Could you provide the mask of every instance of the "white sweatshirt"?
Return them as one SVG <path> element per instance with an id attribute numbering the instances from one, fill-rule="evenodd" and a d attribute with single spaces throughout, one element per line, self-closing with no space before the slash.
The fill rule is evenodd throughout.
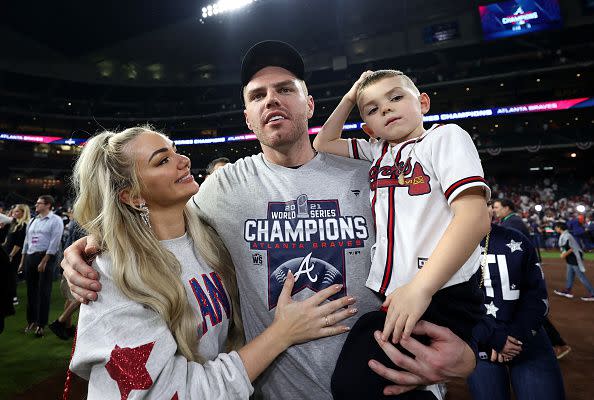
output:
<path id="1" fill-rule="evenodd" d="M 160 316 L 153 310 L 129 299 L 116 287 L 111 277 L 111 261 L 108 254 L 101 254 L 92 265 L 100 276 L 102 288 L 97 301 L 81 306 L 75 350 L 69 368 L 82 378 L 89 380 L 88 399 L 179 399 L 246 399 L 252 394 L 253 389 L 243 364 L 237 352 L 222 353 L 232 312 L 230 299 L 218 275 L 199 257 L 194 253 L 192 240 L 185 235 L 179 238 L 160 242 L 175 255 L 182 265 L 182 281 L 186 288 L 188 299 L 195 313 L 201 337 L 199 345 L 200 354 L 208 360 L 204 365 L 189 361 L 178 353 L 175 339 Z"/>

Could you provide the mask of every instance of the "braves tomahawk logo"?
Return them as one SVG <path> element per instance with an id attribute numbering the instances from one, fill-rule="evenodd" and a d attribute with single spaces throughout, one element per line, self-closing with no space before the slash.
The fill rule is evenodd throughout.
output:
<path id="1" fill-rule="evenodd" d="M 292 295 L 306 288 L 316 292 L 335 284 L 344 284 L 343 290 L 334 297 L 340 297 L 346 293 L 345 265 L 345 249 L 364 247 L 365 240 L 369 237 L 366 219 L 362 216 L 341 216 L 338 200 L 311 200 L 303 194 L 293 200 L 282 202 L 269 202 L 266 219 L 251 219 L 244 222 L 244 238 L 252 250 L 263 250 L 267 251 L 268 277 L 268 301 L 269 309 L 276 307 L 281 290 L 289 270 L 295 275 L 295 284 Z"/>
<path id="2" fill-rule="evenodd" d="M 408 187 L 408 195 L 415 196 L 430 193 L 431 189 L 429 182 L 431 178 L 425 172 L 422 166 L 419 162 L 415 162 L 413 168 L 411 164 L 411 157 L 409 157 L 405 163 L 401 161 L 392 166 L 388 165 L 384 166 L 371 166 L 369 173 L 370 188 L 372 192 L 378 188 L 395 186 L 396 187 Z M 403 179 L 399 181 L 399 174 L 403 174 Z"/>

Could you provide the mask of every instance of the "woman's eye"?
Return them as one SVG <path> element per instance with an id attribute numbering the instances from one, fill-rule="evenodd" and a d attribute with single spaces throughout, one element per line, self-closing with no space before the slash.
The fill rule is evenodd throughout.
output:
<path id="1" fill-rule="evenodd" d="M 398 101 L 404 96 L 400 95 L 399 95 L 392 97 L 392 99 L 390 100 L 394 101 Z"/>
<path id="2" fill-rule="evenodd" d="M 166 157 L 160 161 L 158 165 L 162 165 L 167 163 L 169 161 L 169 157 Z"/>
<path id="3" fill-rule="evenodd" d="M 378 108 L 373 108 L 368 111 L 368 115 L 371 115 L 375 113 L 377 109 Z"/>

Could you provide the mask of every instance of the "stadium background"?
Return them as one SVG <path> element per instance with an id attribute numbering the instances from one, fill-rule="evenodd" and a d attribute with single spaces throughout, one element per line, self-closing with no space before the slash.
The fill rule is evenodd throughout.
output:
<path id="1" fill-rule="evenodd" d="M 209 161 L 222 155 L 234 160 L 260 151 L 256 140 L 233 140 L 235 136 L 247 134 L 239 88 L 239 68 L 242 54 L 257 41 L 274 38 L 292 43 L 305 58 L 309 91 L 315 99 L 316 110 L 309 127 L 319 127 L 363 70 L 395 67 L 404 71 L 431 97 L 431 117 L 460 125 L 471 134 L 480 153 L 487 179 L 499 192 L 521 201 L 528 196 L 526 215 L 534 215 L 535 194 L 555 184 L 554 198 L 549 205 L 556 208 L 559 198 L 569 198 L 565 211 L 578 204 L 584 206 L 583 216 L 591 213 L 594 163 L 594 3 L 590 0 L 512 1 L 514 7 L 523 6 L 546 11 L 550 28 L 534 32 L 522 25 L 516 35 L 487 41 L 482 28 L 480 6 L 498 7 L 493 1 L 383 0 L 259 0 L 231 13 L 201 17 L 208 1 L 175 1 L 77 2 L 69 0 L 60 2 L 22 1 L 3 5 L 0 22 L 0 200 L 7 204 L 33 203 L 39 194 L 53 194 L 66 209 L 70 202 L 69 177 L 79 144 L 100 129 L 114 129 L 148 123 L 179 141 L 179 148 L 192 159 L 194 176 L 201 181 Z M 588 379 L 594 359 L 593 319 L 590 304 L 552 299 L 551 317 L 574 350 L 561 364 L 569 399 L 587 399 L 594 386 Z M 53 371 L 36 374 L 0 397 L 30 390 L 17 398 L 50 398 L 36 386 L 50 376 L 58 384 L 65 360 Z M 544 262 L 550 292 L 562 282 L 563 264 L 548 258 Z M 356 111 L 349 118 L 347 136 L 364 137 Z M 0 389 L 12 378 L 13 364 L 0 362 Z M 558 3 L 559 18 L 549 12 Z M 18 346 L 29 346 L 25 339 Z M 43 346 L 33 351 L 44 353 Z"/>

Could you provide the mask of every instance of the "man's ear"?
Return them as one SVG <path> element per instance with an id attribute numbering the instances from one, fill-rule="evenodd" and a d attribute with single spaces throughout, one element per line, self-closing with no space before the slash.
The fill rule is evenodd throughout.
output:
<path id="1" fill-rule="evenodd" d="M 308 95 L 307 104 L 308 108 L 307 117 L 309 119 L 313 117 L 315 107 L 315 103 L 313 97 L 310 95 Z"/>
<path id="2" fill-rule="evenodd" d="M 250 131 L 253 131 L 250 123 L 248 117 L 247 111 L 245 110 L 244 109 L 244 113 L 245 121 L 247 126 Z"/>
<path id="3" fill-rule="evenodd" d="M 375 136 L 374 132 L 372 130 L 367 124 L 363 123 L 361 127 L 364 132 L 373 139 L 377 139 Z"/>

